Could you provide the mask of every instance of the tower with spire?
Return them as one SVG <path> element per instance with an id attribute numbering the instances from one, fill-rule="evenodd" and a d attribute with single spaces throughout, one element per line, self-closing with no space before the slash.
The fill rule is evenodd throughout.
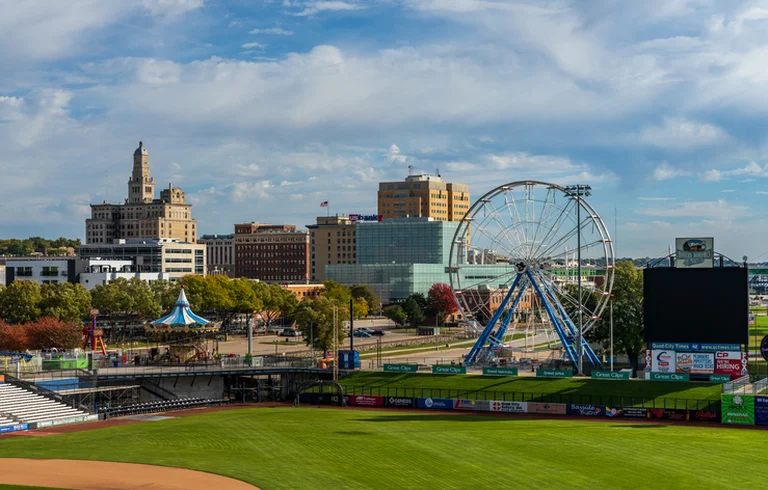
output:
<path id="1" fill-rule="evenodd" d="M 152 203 L 155 194 L 154 181 L 150 174 L 149 163 L 149 153 L 141 140 L 138 147 L 134 152 L 133 159 L 133 169 L 131 177 L 128 182 L 128 203 Z"/>

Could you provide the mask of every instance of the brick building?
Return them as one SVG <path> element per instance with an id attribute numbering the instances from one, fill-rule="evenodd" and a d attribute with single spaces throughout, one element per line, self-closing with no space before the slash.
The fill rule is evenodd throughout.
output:
<path id="1" fill-rule="evenodd" d="M 282 283 L 305 284 L 309 282 L 310 253 L 309 234 L 305 231 L 297 231 L 295 225 L 275 225 L 253 222 L 235 225 L 234 241 L 235 255 L 235 276 L 275 283 Z"/>

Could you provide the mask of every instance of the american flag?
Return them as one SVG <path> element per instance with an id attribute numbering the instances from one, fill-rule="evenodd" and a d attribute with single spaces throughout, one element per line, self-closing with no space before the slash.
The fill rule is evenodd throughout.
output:
<path id="1" fill-rule="evenodd" d="M 327 207 L 329 202 L 328 201 L 324 201 L 320 203 L 320 207 Z"/>

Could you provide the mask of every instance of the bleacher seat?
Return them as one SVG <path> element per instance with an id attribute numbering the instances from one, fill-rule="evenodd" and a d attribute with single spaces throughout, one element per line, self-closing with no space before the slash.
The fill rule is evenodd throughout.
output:
<path id="1" fill-rule="evenodd" d="M 180 398 L 171 400 L 159 400 L 144 402 L 136 404 L 100 410 L 101 413 L 105 413 L 107 417 L 114 417 L 152 413 L 157 413 L 201 407 L 216 406 L 226 403 L 227 401 L 223 399 L 195 398 Z"/>
<path id="2" fill-rule="evenodd" d="M 18 423 L 30 423 L 56 420 L 78 416 L 89 415 L 85 411 L 73 408 L 65 404 L 7 383 L 0 385 L 0 425 L 6 425 Z M 3 420 L 10 421 L 7 423 Z"/>

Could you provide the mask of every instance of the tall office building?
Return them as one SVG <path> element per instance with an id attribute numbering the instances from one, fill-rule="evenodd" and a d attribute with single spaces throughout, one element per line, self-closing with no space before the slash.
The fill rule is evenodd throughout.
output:
<path id="1" fill-rule="evenodd" d="M 418 217 L 429 218 L 439 221 L 459 221 L 469 209 L 470 201 L 470 196 L 467 185 L 447 183 L 438 175 L 419 174 L 407 176 L 404 182 L 384 182 L 379 184 L 378 199 L 378 213 L 383 219 L 390 218 Z"/>
<path id="2" fill-rule="evenodd" d="M 99 243 L 109 244 L 115 239 L 164 239 L 176 239 L 181 242 L 196 243 L 196 221 L 192 217 L 192 205 L 186 203 L 185 194 L 180 188 L 171 186 L 161 191 L 159 200 L 155 198 L 155 183 L 150 173 L 149 164 L 149 153 L 140 141 L 139 146 L 135 151 L 133 157 L 133 170 L 128 182 L 128 197 L 123 204 L 104 203 L 91 205 L 92 215 L 86 222 L 86 244 Z"/>
<path id="3" fill-rule="evenodd" d="M 235 225 L 234 243 L 235 251 L 235 276 L 275 283 L 282 283 L 307 284 L 309 279 L 310 250 L 309 243 L 309 233 L 302 231 L 297 231 L 295 225 L 272 225 L 253 222 Z"/>
<path id="4" fill-rule="evenodd" d="M 207 249 L 207 270 L 209 275 L 225 275 L 229 277 L 235 277 L 235 256 L 234 235 L 230 234 L 226 235 L 202 235 L 198 241 L 199 244 L 206 245 Z"/>
<path id="5" fill-rule="evenodd" d="M 347 216 L 338 216 L 317 217 L 315 225 L 306 225 L 310 233 L 311 260 L 310 273 L 310 279 L 312 283 L 321 283 L 325 281 L 325 266 L 331 264 L 355 264 L 357 259 L 356 252 L 356 224 Z"/>

